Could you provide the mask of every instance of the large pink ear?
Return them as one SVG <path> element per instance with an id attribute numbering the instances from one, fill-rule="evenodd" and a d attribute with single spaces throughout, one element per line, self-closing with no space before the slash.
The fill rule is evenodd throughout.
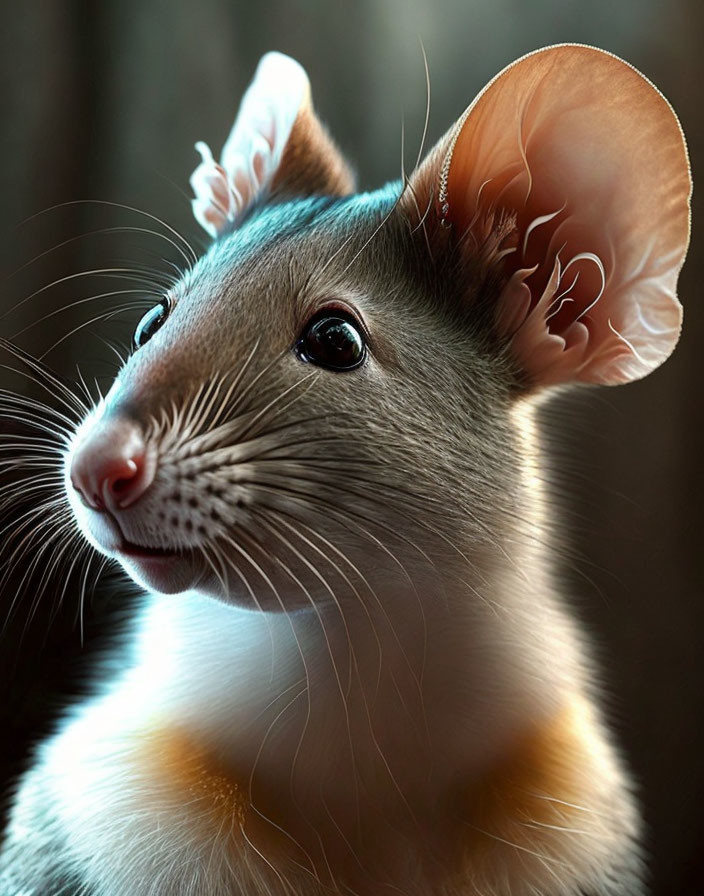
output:
<path id="1" fill-rule="evenodd" d="M 268 196 L 345 195 L 354 190 L 354 179 L 349 168 L 313 111 L 309 81 L 304 69 L 294 60 L 280 53 L 272 52 L 261 58 L 252 82 L 243 97 L 235 122 L 224 146 L 218 163 L 207 145 L 201 141 L 195 145 L 203 158 L 190 180 L 195 196 L 192 204 L 195 217 L 213 237 L 236 224 L 254 203 Z"/>
<path id="2" fill-rule="evenodd" d="M 578 45 L 560 45 L 529 54 L 504 70 L 484 89 L 411 180 L 414 203 L 428 201 L 434 220 L 451 228 L 451 238 L 461 240 L 466 251 L 481 252 L 490 244 L 492 260 L 503 269 L 504 285 L 495 307 L 495 325 L 509 344 L 515 360 L 533 384 L 549 384 L 576 380 L 614 384 L 641 378 L 667 359 L 678 339 L 682 313 L 675 291 L 689 240 L 691 183 L 686 145 L 678 120 L 668 102 L 648 80 L 625 62 L 599 49 Z"/>

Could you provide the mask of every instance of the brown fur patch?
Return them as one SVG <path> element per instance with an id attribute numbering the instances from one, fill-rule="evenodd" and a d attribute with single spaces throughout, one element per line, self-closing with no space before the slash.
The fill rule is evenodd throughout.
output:
<path id="1" fill-rule="evenodd" d="M 248 803 L 246 788 L 218 758 L 216 754 L 187 733 L 175 727 L 164 726 L 153 729 L 143 734 L 140 760 L 147 763 L 154 776 L 168 790 L 169 796 L 176 796 L 178 803 L 187 806 L 212 822 L 214 830 L 227 829 L 227 822 L 233 832 L 240 832 L 244 825 Z"/>
<path id="2" fill-rule="evenodd" d="M 594 793 L 599 794 L 604 778 L 608 779 L 612 771 L 593 710 L 585 698 L 577 697 L 559 713 L 524 736 L 506 759 L 487 777 L 464 793 L 462 815 L 464 830 L 462 837 L 463 863 L 480 890 L 480 882 L 501 881 L 538 881 L 563 877 L 590 850 L 588 844 L 605 833 L 593 807 Z"/>
<path id="3" fill-rule="evenodd" d="M 579 880 L 592 863 L 595 842 L 609 837 L 601 812 L 603 791 L 608 791 L 613 770 L 610 753 L 591 705 L 584 697 L 576 697 L 563 710 L 526 733 L 491 773 L 463 790 L 461 797 L 455 884 L 466 894 L 552 892 L 560 880 Z M 215 752 L 181 729 L 166 725 L 144 732 L 139 757 L 151 779 L 159 780 L 170 805 L 194 812 L 207 840 L 222 838 L 232 856 L 241 859 L 251 841 L 270 867 L 289 869 L 310 863 L 311 855 L 256 812 L 250 814 L 247 784 L 222 763 Z"/>
<path id="4" fill-rule="evenodd" d="M 277 865 L 289 869 L 307 858 L 291 839 L 250 802 L 247 775 L 239 776 L 211 747 L 182 728 L 166 723 L 143 731 L 137 759 L 151 782 L 157 782 L 157 794 L 163 794 L 163 807 L 171 814 L 181 811 L 199 831 L 198 836 L 203 843 L 214 844 L 219 841 L 221 850 L 229 854 L 233 867 L 255 863 L 258 876 Z"/>

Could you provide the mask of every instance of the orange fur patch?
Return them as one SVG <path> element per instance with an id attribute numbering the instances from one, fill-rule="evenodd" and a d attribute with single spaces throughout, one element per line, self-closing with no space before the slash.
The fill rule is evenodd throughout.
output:
<path id="1" fill-rule="evenodd" d="M 141 759 L 146 761 L 157 779 L 162 781 L 170 794 L 183 794 L 179 802 L 201 812 L 220 830 L 229 820 L 232 832 L 241 831 L 244 825 L 248 802 L 245 788 L 215 754 L 184 731 L 173 727 L 154 728 L 144 735 Z"/>
<path id="2" fill-rule="evenodd" d="M 592 781 L 598 793 L 602 775 L 608 777 L 611 772 L 598 723 L 586 698 L 578 697 L 555 717 L 526 734 L 507 758 L 486 778 L 464 792 L 462 818 L 464 830 L 462 837 L 463 863 L 475 881 L 501 879 L 510 880 L 513 866 L 519 879 L 526 880 L 533 873 L 544 878 L 549 867 L 558 875 L 591 838 L 599 835 L 599 823 L 593 808 Z"/>
<path id="3" fill-rule="evenodd" d="M 469 894 L 515 892 L 550 892 L 556 881 L 578 873 L 593 852 L 589 845 L 606 835 L 596 809 L 614 774 L 610 750 L 603 740 L 598 718 L 588 700 L 577 696 L 562 711 L 525 734 L 492 773 L 464 789 L 460 796 L 457 848 L 454 877 L 459 891 Z M 213 751 L 181 729 L 166 725 L 143 732 L 139 760 L 152 780 L 156 779 L 163 790 L 165 808 L 182 807 L 204 826 L 204 837 L 222 839 L 233 856 L 241 858 L 250 841 L 256 844 L 256 852 L 266 855 L 266 864 L 281 869 L 310 864 L 310 855 L 280 828 L 267 823 L 259 812 L 249 813 L 248 787 Z"/>

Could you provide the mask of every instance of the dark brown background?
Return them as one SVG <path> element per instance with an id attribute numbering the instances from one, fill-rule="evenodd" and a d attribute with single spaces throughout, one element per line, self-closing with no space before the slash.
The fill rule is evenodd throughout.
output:
<path id="1" fill-rule="evenodd" d="M 50 287 L 13 311 L 14 304 L 60 277 L 105 266 L 137 265 L 166 270 L 162 257 L 178 260 L 162 239 L 144 234 L 93 234 L 37 258 L 57 243 L 101 228 L 154 223 L 108 206 L 68 205 L 21 224 L 42 209 L 80 198 L 128 203 L 159 216 L 202 245 L 189 211 L 187 177 L 196 163 L 193 141 L 205 138 L 218 150 L 259 55 L 274 47 L 296 56 L 309 71 L 318 108 L 358 169 L 362 187 L 372 187 L 400 172 L 401 118 L 405 114 L 408 163 L 414 158 L 424 112 L 425 86 L 419 36 L 426 47 L 432 79 L 431 140 L 436 139 L 488 79 L 509 61 L 538 46 L 569 40 L 595 44 L 625 57 L 648 75 L 673 102 L 688 138 L 695 178 L 703 155 L 704 7 L 700 0 L 438 0 L 434 3 L 363 0 L 345 5 L 326 0 L 268 2 L 114 0 L 79 2 L 2 3 L 0 61 L 2 147 L 0 336 L 8 337 L 35 322 L 16 342 L 38 354 L 70 330 L 112 307 L 109 299 L 85 303 L 41 322 L 42 316 L 79 299 L 126 286 L 122 281 L 87 276 Z M 555 523 L 570 530 L 575 559 L 565 567 L 579 611 L 600 646 L 615 724 L 641 785 L 650 831 L 654 888 L 657 895 L 699 893 L 702 879 L 704 750 L 702 562 L 702 345 L 704 321 L 699 285 L 703 248 L 697 227 L 679 291 L 686 309 L 683 341 L 667 365 L 645 381 L 617 390 L 594 391 L 552 407 L 549 424 L 558 431 L 553 459 L 566 511 Z M 57 608 L 58 583 L 53 577 L 33 616 L 31 587 L 4 625 L 1 668 L 0 770 L 5 779 L 22 767 L 30 741 L 49 726 L 58 700 L 81 688 L 81 666 L 103 650 L 130 602 L 105 579 L 86 605 L 80 630 L 73 582 Z M 72 378 L 78 361 L 86 378 L 109 376 L 114 367 L 101 336 L 124 346 L 140 311 L 134 310 L 83 328 L 47 356 L 53 368 Z M 6 618 L 23 564 L 0 598 L 0 623 Z M 4 509 L 6 544 L 23 501 Z M 29 383 L 0 370 L 1 384 L 31 392 Z M 0 431 L 9 432 L 14 424 L 0 419 Z M 701 217 L 695 193 L 694 221 Z"/>

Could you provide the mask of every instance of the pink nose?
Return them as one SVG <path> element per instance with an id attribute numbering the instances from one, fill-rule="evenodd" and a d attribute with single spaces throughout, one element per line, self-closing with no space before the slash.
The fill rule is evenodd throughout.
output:
<path id="1" fill-rule="evenodd" d="M 96 510 L 119 510 L 136 502 L 154 480 L 154 464 L 150 462 L 142 435 L 134 424 L 123 418 L 107 418 L 96 424 L 73 454 L 70 471 L 71 482 L 86 504 Z"/>

